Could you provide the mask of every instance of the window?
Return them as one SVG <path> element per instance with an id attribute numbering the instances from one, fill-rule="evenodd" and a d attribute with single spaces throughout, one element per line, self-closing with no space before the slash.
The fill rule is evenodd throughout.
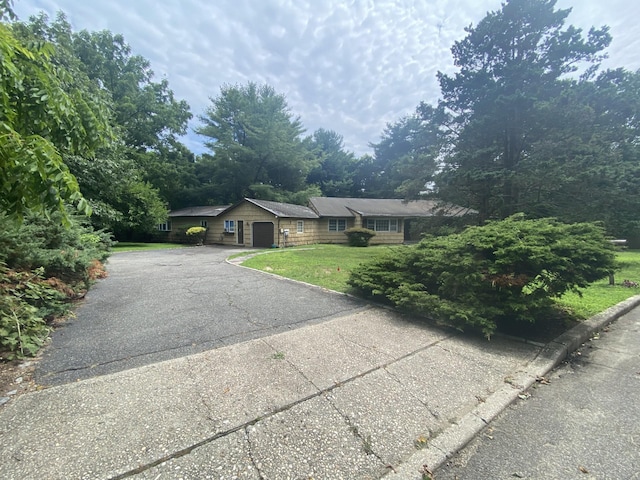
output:
<path id="1" fill-rule="evenodd" d="M 336 231 L 338 232 L 346 230 L 346 219 L 329 219 L 329 231 Z"/>
<path id="2" fill-rule="evenodd" d="M 167 223 L 162 223 L 158 225 L 158 230 L 161 231 L 171 231 L 171 222 L 165 222 Z"/>
<path id="3" fill-rule="evenodd" d="M 374 231 L 379 232 L 398 232 L 398 219 L 373 219 L 369 218 L 371 219 L 367 219 L 367 228 Z"/>
<path id="4" fill-rule="evenodd" d="M 235 231 L 235 221 L 233 220 L 225 220 L 224 223 L 224 232 L 229 233 L 234 233 Z"/>
<path id="5" fill-rule="evenodd" d="M 208 228 L 208 224 L 207 220 L 201 220 L 200 224 L 202 226 L 200 227 Z"/>
<path id="6" fill-rule="evenodd" d="M 300 220 L 298 220 L 297 223 L 297 233 L 304 233 L 304 221 Z"/>

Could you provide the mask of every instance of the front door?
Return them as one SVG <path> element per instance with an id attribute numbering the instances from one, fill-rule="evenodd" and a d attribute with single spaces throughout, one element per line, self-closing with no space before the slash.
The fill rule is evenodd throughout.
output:
<path id="1" fill-rule="evenodd" d="M 237 236 L 238 238 L 237 243 L 241 245 L 245 244 L 244 243 L 244 237 L 243 222 L 242 220 L 238 220 L 237 225 Z"/>

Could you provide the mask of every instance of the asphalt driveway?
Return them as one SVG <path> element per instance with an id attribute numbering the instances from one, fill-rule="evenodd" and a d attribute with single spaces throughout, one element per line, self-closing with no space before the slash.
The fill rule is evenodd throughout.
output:
<path id="1" fill-rule="evenodd" d="M 225 259 L 231 254 L 246 250 L 215 247 L 191 248 L 114 254 L 108 261 L 109 277 L 100 281 L 93 287 L 77 310 L 76 315 L 53 333 L 51 345 L 47 347 L 36 372 L 36 382 L 45 385 L 61 384 L 179 357 L 324 321 L 363 308 L 365 304 L 357 300 L 226 263 Z"/>

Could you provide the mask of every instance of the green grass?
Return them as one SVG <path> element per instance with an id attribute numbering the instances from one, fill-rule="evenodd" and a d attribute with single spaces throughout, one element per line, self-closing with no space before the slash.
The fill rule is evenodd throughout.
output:
<path id="1" fill-rule="evenodd" d="M 315 245 L 281 250 L 266 250 L 243 262 L 244 266 L 276 274 L 285 277 L 310 283 L 341 292 L 347 292 L 349 288 L 347 281 L 350 271 L 355 267 L 393 248 L 406 248 L 398 246 L 374 246 L 363 248 L 351 247 L 344 245 Z M 622 268 L 615 275 L 616 285 L 610 287 L 608 279 L 598 281 L 582 291 L 582 297 L 574 293 L 567 293 L 557 303 L 572 312 L 577 318 L 588 318 L 632 296 L 640 293 L 640 288 L 627 288 L 620 285 L 626 279 L 640 283 L 640 251 L 626 251 L 616 253 Z M 247 255 L 241 253 L 236 256 Z"/>
<path id="2" fill-rule="evenodd" d="M 147 243 L 125 242 L 118 242 L 112 247 L 112 251 L 115 253 L 121 252 L 138 251 L 159 250 L 164 249 L 179 248 L 183 248 L 187 245 L 182 244 L 168 243 Z"/>
<path id="3" fill-rule="evenodd" d="M 385 246 L 353 247 L 342 245 L 319 244 L 315 245 L 275 250 L 266 250 L 243 262 L 242 265 L 297 280 L 320 286 L 340 292 L 347 292 L 349 288 L 347 282 L 350 271 L 360 264 L 378 256 L 383 252 L 395 247 Z"/>
<path id="4" fill-rule="evenodd" d="M 628 288 L 621 285 L 625 279 L 640 283 L 640 250 L 616 252 L 621 269 L 615 273 L 615 285 L 609 285 L 609 280 L 605 279 L 595 282 L 582 291 L 582 297 L 574 293 L 567 293 L 557 302 L 567 308 L 579 318 L 587 318 L 600 312 L 632 296 L 640 293 L 640 288 Z"/>

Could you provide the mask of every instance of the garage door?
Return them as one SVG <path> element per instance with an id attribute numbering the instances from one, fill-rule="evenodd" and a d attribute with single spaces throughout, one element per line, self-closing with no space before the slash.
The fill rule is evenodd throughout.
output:
<path id="1" fill-rule="evenodd" d="M 253 246 L 261 248 L 267 248 L 271 247 L 274 242 L 274 224 L 271 222 L 255 222 L 252 224 L 253 242 Z"/>

